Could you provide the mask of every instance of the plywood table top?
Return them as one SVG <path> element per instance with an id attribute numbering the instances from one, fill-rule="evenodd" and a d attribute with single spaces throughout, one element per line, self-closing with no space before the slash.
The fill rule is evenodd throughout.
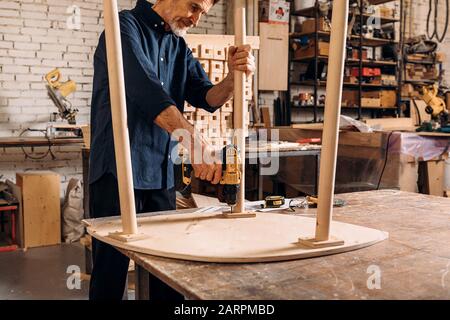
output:
<path id="1" fill-rule="evenodd" d="M 342 194 L 338 197 L 347 201 L 347 206 L 334 210 L 334 217 L 336 221 L 346 222 L 387 231 L 391 235 L 388 240 L 360 250 L 329 256 L 292 261 L 250 264 L 226 264 L 194 262 L 157 257 L 121 250 L 128 256 L 141 266 L 170 285 L 188 298 L 195 299 L 450 299 L 450 199 L 393 190 L 382 190 Z M 314 216 L 315 209 L 297 209 L 296 214 Z M 379 282 L 373 277 L 380 275 Z"/>

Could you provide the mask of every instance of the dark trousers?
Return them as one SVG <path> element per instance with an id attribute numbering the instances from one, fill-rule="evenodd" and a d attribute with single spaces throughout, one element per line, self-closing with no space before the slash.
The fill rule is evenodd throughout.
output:
<path id="1" fill-rule="evenodd" d="M 125 288 L 129 263 L 129 258 L 122 254 L 112 246 L 92 238 L 93 264 L 93 269 L 91 275 L 89 297 L 92 300 L 121 300 L 123 296 Z M 118 186 L 116 178 L 111 174 L 106 174 L 101 178 L 90 185 L 89 195 L 90 209 L 90 214 L 92 218 L 97 218 L 118 215 L 120 214 L 120 208 Z M 135 203 L 137 213 L 152 212 L 176 209 L 176 200 L 175 189 L 165 190 L 135 190 Z M 151 298 L 157 300 L 182 300 L 183 297 L 161 281 L 150 274 Z"/>

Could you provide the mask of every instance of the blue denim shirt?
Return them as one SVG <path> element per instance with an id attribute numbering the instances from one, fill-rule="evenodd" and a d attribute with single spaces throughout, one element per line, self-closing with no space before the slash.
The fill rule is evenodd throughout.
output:
<path id="1" fill-rule="evenodd" d="M 138 0 L 135 9 L 122 11 L 119 15 L 121 35 L 128 121 L 134 189 L 168 189 L 174 186 L 173 164 L 169 156 L 170 151 L 176 142 L 171 141 L 169 133 L 154 123 L 155 118 L 167 107 L 173 105 L 183 112 L 185 100 L 194 106 L 212 112 L 217 109 L 207 103 L 206 94 L 213 86 L 199 63 L 193 56 L 184 39 L 165 29 L 165 22 L 152 8 L 151 4 L 144 0 Z M 94 57 L 94 72 L 91 117 L 90 183 L 94 182 L 107 172 L 116 175 L 116 166 L 114 148 L 106 55 L 105 36 L 102 32 Z"/>

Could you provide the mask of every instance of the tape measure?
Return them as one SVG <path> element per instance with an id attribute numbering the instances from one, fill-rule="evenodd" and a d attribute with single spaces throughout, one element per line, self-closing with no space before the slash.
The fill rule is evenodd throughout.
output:
<path id="1" fill-rule="evenodd" d="M 285 198 L 282 196 L 269 196 L 265 198 L 265 202 L 263 206 L 262 204 L 261 207 L 266 208 L 278 208 L 284 205 L 285 203 Z"/>

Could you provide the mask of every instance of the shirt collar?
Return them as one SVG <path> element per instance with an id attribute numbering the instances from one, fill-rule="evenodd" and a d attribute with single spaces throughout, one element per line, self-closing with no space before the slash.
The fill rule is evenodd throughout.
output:
<path id="1" fill-rule="evenodd" d="M 145 22 L 149 27 L 162 33 L 172 32 L 170 31 L 166 31 L 165 26 L 166 22 L 154 11 L 152 7 L 153 5 L 146 0 L 138 0 L 134 9 L 134 10 Z"/>

